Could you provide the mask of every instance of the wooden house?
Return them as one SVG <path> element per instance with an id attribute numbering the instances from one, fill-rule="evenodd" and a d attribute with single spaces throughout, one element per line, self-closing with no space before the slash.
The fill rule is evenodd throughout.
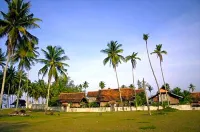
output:
<path id="1" fill-rule="evenodd" d="M 81 105 L 88 102 L 85 96 L 85 93 L 84 92 L 81 92 L 77 93 L 62 93 L 59 95 L 59 99 L 63 106 L 66 106 L 70 104 L 70 107 L 77 107 L 75 108 L 81 107 Z"/>

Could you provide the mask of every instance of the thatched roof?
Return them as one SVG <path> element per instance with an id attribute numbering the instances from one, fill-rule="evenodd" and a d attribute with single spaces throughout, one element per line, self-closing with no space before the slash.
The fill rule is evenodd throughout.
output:
<path id="1" fill-rule="evenodd" d="M 59 96 L 60 102 L 73 103 L 79 103 L 84 100 L 86 100 L 85 95 L 85 93 L 84 92 L 80 92 L 78 93 L 61 93 Z"/>
<path id="2" fill-rule="evenodd" d="M 104 90 L 99 90 L 99 96 L 97 98 L 98 101 L 101 102 L 117 101 L 120 101 L 120 98 L 119 89 L 102 89 Z M 130 101 L 134 99 L 135 94 L 133 89 L 129 88 L 122 88 L 120 89 L 122 98 L 123 101 Z M 136 93 L 139 93 L 144 91 L 143 89 L 140 89 L 136 90 Z"/>
<path id="3" fill-rule="evenodd" d="M 191 94 L 193 102 L 199 102 L 200 100 L 200 92 L 192 92 Z"/>

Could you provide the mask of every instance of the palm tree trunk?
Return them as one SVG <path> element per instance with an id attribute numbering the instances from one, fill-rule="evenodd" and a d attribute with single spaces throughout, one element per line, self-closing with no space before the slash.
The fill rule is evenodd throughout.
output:
<path id="1" fill-rule="evenodd" d="M 144 81 L 144 77 L 143 80 L 143 86 L 145 93 L 147 105 L 149 115 L 151 115 L 151 113 L 150 109 L 148 96 L 146 90 L 145 82 Z"/>
<path id="2" fill-rule="evenodd" d="M 7 85 L 9 85 L 8 89 L 7 102 L 7 108 L 9 108 L 9 98 L 10 94 L 9 96 L 10 88 L 10 83 Z"/>
<path id="3" fill-rule="evenodd" d="M 47 113 L 48 105 L 49 98 L 50 90 L 51 82 L 51 78 L 50 76 L 48 83 L 48 91 L 46 99 L 46 103 L 45 110 L 45 115 Z"/>
<path id="4" fill-rule="evenodd" d="M 10 61 L 11 51 L 8 51 L 8 54 L 5 68 L 4 69 L 3 80 L 1 89 L 0 102 L 0 110 L 2 107 L 2 102 L 4 90 L 5 83 L 6 75 L 7 70 L 9 61 Z"/>
<path id="5" fill-rule="evenodd" d="M 20 92 L 21 82 L 22 70 L 20 70 L 20 79 L 18 87 L 17 97 L 16 108 L 15 107 L 16 111 L 18 108 L 19 100 L 19 96 Z"/>
<path id="6" fill-rule="evenodd" d="M 114 68 L 116 75 L 117 82 L 119 91 L 120 97 L 120 101 L 122 102 L 121 92 L 119 84 L 117 72 L 116 67 L 114 67 Z"/>
<path id="7" fill-rule="evenodd" d="M 28 70 L 27 74 L 28 72 L 27 77 L 27 92 L 26 103 L 26 107 L 27 109 L 29 104 L 28 101 L 28 88 L 29 90 L 28 84 L 29 72 Z"/>
<path id="8" fill-rule="evenodd" d="M 137 103 L 136 92 L 136 88 L 134 88 L 135 100 L 135 105 L 137 111 Z M 133 87 L 134 85 L 134 70 L 132 65 L 132 70 L 133 82 Z"/>
<path id="9" fill-rule="evenodd" d="M 165 88 L 166 92 L 166 94 L 168 105 L 169 107 L 169 100 L 167 90 L 165 81 L 163 72 L 162 65 L 161 61 L 160 60 L 160 64 L 162 76 Z"/>
<path id="10" fill-rule="evenodd" d="M 154 78 L 155 79 L 158 90 L 158 93 L 160 94 L 160 98 L 161 96 L 160 89 L 158 83 L 158 82 L 155 75 L 151 62 L 149 55 L 147 43 L 147 40 L 146 43 L 146 47 L 148 58 L 150 65 Z M 160 100 L 158 96 L 158 101 L 160 104 Z M 159 103 L 158 105 L 158 110 L 159 108 Z"/>

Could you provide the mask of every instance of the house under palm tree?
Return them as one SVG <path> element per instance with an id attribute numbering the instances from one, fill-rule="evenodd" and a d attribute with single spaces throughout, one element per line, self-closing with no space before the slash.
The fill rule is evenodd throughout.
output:
<path id="1" fill-rule="evenodd" d="M 166 90 L 164 89 L 166 88 L 160 88 L 161 97 L 159 93 L 156 94 L 149 98 L 151 102 L 159 102 L 157 101 L 161 102 L 162 99 L 163 102 L 167 101 L 167 94 L 168 96 L 170 105 L 171 104 L 179 104 L 179 99 L 183 98 L 184 97 L 175 94 Z"/>

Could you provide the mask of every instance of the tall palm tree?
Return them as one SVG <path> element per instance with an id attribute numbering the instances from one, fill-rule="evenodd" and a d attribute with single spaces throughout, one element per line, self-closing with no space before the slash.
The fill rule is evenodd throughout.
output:
<path id="1" fill-rule="evenodd" d="M 189 86 L 189 91 L 193 92 L 195 90 L 195 86 L 191 83 Z"/>
<path id="2" fill-rule="evenodd" d="M 168 91 L 170 91 L 170 85 L 167 83 L 164 84 L 166 85 L 162 85 L 162 88 L 164 88 Z"/>
<path id="3" fill-rule="evenodd" d="M 27 69 L 25 70 L 29 70 L 31 69 L 31 65 L 34 65 L 34 63 L 38 55 L 36 49 L 38 48 L 33 44 L 34 45 L 30 45 L 33 47 L 29 47 L 29 45 L 30 41 L 25 37 L 23 37 L 16 49 L 13 57 L 13 62 L 18 62 L 18 69 L 20 73 L 24 70 Z M 18 108 L 19 92 L 20 94 L 21 84 L 21 75 L 20 77 L 19 80 L 20 78 L 18 89 L 17 100 L 16 109 Z"/>
<path id="4" fill-rule="evenodd" d="M 138 53 L 133 52 L 132 55 L 130 55 L 126 57 L 126 61 L 131 61 L 132 67 L 132 72 L 133 82 L 133 86 L 134 84 L 134 69 L 136 68 L 137 60 L 142 60 L 138 57 L 137 56 Z M 135 98 L 135 104 L 136 110 L 137 108 L 137 98 Z M 136 97 L 136 90 L 134 90 L 135 97 Z"/>
<path id="5" fill-rule="evenodd" d="M 112 65 L 116 74 L 116 76 L 119 92 L 120 96 L 120 100 L 122 103 L 122 100 L 120 88 L 119 82 L 118 80 L 117 69 L 116 69 L 119 64 L 123 61 L 124 62 L 126 62 L 125 58 L 121 55 L 119 54 L 122 53 L 123 53 L 123 49 L 121 49 L 122 45 L 123 44 L 118 44 L 118 42 L 116 41 L 110 41 L 107 45 L 108 48 L 100 51 L 101 52 L 108 55 L 107 56 L 103 61 L 103 64 L 106 65 L 109 61 L 110 65 Z"/>
<path id="6" fill-rule="evenodd" d="M 102 89 L 106 88 L 105 87 L 105 82 L 101 81 L 99 83 L 99 87 Z"/>
<path id="7" fill-rule="evenodd" d="M 3 69 L 5 65 L 5 63 L 4 63 L 6 60 L 6 56 L 4 52 L 3 53 L 1 47 L 0 49 L 0 65 L 2 68 Z"/>
<path id="8" fill-rule="evenodd" d="M 129 88 L 134 88 L 135 90 L 135 87 L 132 83 L 131 85 L 130 83 Z"/>
<path id="9" fill-rule="evenodd" d="M 143 88 L 145 93 L 146 99 L 148 110 L 149 115 L 151 115 L 150 107 L 149 106 L 149 102 L 148 95 L 146 91 L 146 87 L 148 84 L 148 83 L 144 81 L 144 77 L 142 82 Z"/>
<path id="10" fill-rule="evenodd" d="M 51 82 L 54 77 L 55 82 L 56 81 L 58 80 L 59 74 L 60 74 L 67 78 L 67 69 L 64 67 L 68 66 L 66 67 L 70 66 L 62 61 L 69 60 L 69 58 L 68 57 L 63 54 L 65 54 L 64 50 L 60 47 L 54 46 L 47 46 L 46 50 L 42 49 L 43 54 L 44 52 L 45 59 L 39 59 L 37 60 L 41 63 L 45 65 L 39 70 L 38 75 L 43 74 L 42 77 L 42 78 L 48 74 L 48 88 L 46 100 L 45 114 L 47 111 L 49 98 L 50 92 Z"/>
<path id="11" fill-rule="evenodd" d="M 143 34 L 143 39 L 146 43 L 146 49 L 149 62 L 153 75 L 156 82 L 156 83 L 158 89 L 158 93 L 160 94 L 160 98 L 161 96 L 159 85 L 156 77 L 153 69 L 149 55 L 148 46 L 147 42 L 149 37 L 149 35 L 147 34 Z M 158 103 L 160 99 L 158 97 Z M 158 108 L 159 110 L 159 106 L 158 104 Z"/>
<path id="12" fill-rule="evenodd" d="M 36 37 L 27 30 L 35 28 L 39 28 L 39 25 L 36 24 L 36 22 L 41 21 L 40 19 L 36 18 L 34 18 L 34 14 L 30 13 L 30 2 L 25 2 L 22 0 L 5 0 L 7 4 L 8 8 L 8 12 L 7 13 L 3 12 L 1 12 L 1 14 L 3 17 L 3 19 L 0 19 L 0 38 L 2 38 L 5 36 L 7 36 L 6 47 L 7 45 L 7 56 L 6 65 L 5 65 L 3 78 L 2 85 L 0 101 L 0 107 L 2 103 L 2 98 L 3 96 L 5 83 L 7 68 L 8 68 L 8 64 L 10 60 L 13 53 L 13 51 L 20 40 L 22 35 L 26 36 L 29 39 L 33 40 L 38 41 L 37 37 Z"/>
<path id="13" fill-rule="evenodd" d="M 165 54 L 167 54 L 167 51 L 163 50 L 162 49 L 162 44 L 158 44 L 158 46 L 157 44 L 155 50 L 150 54 L 156 54 L 160 61 L 160 66 L 163 80 L 165 88 L 165 90 L 168 90 L 166 89 L 166 85 L 165 81 L 162 67 L 163 57 L 162 55 Z M 169 106 L 169 100 L 168 96 L 167 91 L 166 92 L 167 100 Z"/>
<path id="14" fill-rule="evenodd" d="M 122 88 L 126 88 L 126 86 L 124 84 L 120 87 Z"/>
<path id="15" fill-rule="evenodd" d="M 82 86 L 83 86 L 84 89 L 85 87 L 85 94 L 86 92 L 86 88 L 90 87 L 89 86 L 89 83 L 86 81 L 85 81 Z"/>

